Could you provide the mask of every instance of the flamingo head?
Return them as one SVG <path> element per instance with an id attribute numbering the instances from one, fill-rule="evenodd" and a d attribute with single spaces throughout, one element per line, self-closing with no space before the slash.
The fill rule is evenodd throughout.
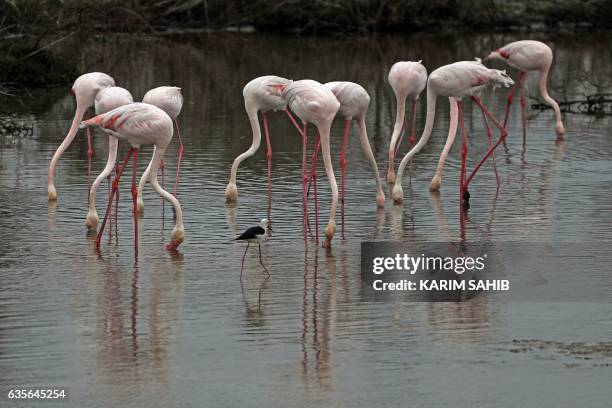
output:
<path id="1" fill-rule="evenodd" d="M 384 209 L 385 201 L 385 195 L 383 191 L 382 190 L 378 192 L 376 197 L 377 207 L 382 209 L 383 207 Z"/>
<path id="2" fill-rule="evenodd" d="M 86 109 L 90 107 L 94 106 L 96 94 L 103 88 L 111 87 L 115 85 L 114 80 L 106 74 L 96 73 L 88 73 L 83 75 L 82 75 L 75 80 L 71 89 L 71 94 L 76 97 L 77 107 L 80 106 Z"/>
<path id="3" fill-rule="evenodd" d="M 97 212 L 95 208 L 92 208 L 88 213 L 86 221 L 86 225 L 88 229 L 88 231 L 95 231 L 98 224 L 99 220 Z"/>
<path id="4" fill-rule="evenodd" d="M 514 80 L 507 75 L 505 70 L 500 70 L 492 69 L 490 70 L 492 78 L 491 79 L 493 83 L 493 88 L 503 87 L 507 88 L 515 84 Z"/>
<path id="5" fill-rule="evenodd" d="M 399 205 L 403 202 L 403 189 L 401 185 L 401 180 L 399 184 L 396 179 L 396 182 L 392 190 L 392 198 L 394 202 L 394 204 Z"/>
<path id="6" fill-rule="evenodd" d="M 53 184 L 49 184 L 48 187 L 48 197 L 49 201 L 56 201 L 57 199 L 57 194 L 55 186 Z"/>
<path id="7" fill-rule="evenodd" d="M 229 182 L 226 188 L 225 195 L 227 204 L 228 203 L 234 203 L 237 201 L 238 193 L 237 186 L 235 182 Z"/>
<path id="8" fill-rule="evenodd" d="M 176 251 L 181 243 L 184 241 L 184 229 L 181 224 L 181 226 L 175 226 L 175 227 L 172 232 L 170 242 L 166 245 L 166 249 L 169 251 Z"/>
<path id="9" fill-rule="evenodd" d="M 498 50 L 491 51 L 489 55 L 484 58 L 483 61 L 498 60 L 505 60 L 509 59 L 510 56 L 508 52 L 504 51 L 501 49 L 496 49 Z"/>
<path id="10" fill-rule="evenodd" d="M 290 83 L 284 83 L 270 84 L 267 86 L 268 92 L 269 95 L 282 96 L 282 94 L 287 86 L 288 85 L 293 81 L 288 82 Z"/>
<path id="11" fill-rule="evenodd" d="M 326 228 L 325 233 L 326 238 L 323 244 L 324 249 L 325 248 L 331 248 L 331 242 L 335 233 L 336 229 L 336 224 L 334 220 L 330 220 Z"/>

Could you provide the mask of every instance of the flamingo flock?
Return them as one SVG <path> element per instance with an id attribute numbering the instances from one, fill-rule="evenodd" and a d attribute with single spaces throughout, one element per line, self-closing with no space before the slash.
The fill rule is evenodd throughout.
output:
<path id="1" fill-rule="evenodd" d="M 481 167 L 492 157 L 495 166 L 495 149 L 508 138 L 507 123 L 515 92 L 520 91 L 521 116 L 524 139 L 527 133 L 524 88 L 528 71 L 539 71 L 539 90 L 545 102 L 553 108 L 556 118 L 555 128 L 558 138 L 562 138 L 565 132 L 558 103 L 548 93 L 547 82 L 553 58 L 552 49 L 542 42 L 526 40 L 510 43 L 491 52 L 483 61 L 502 60 L 520 72 L 516 82 L 501 70 L 489 68 L 479 59 L 472 61 L 461 61 L 438 67 L 429 74 L 421 61 L 401 61 L 394 64 L 389 71 L 388 80 L 396 99 L 395 121 L 389 142 L 387 172 L 386 176 L 393 202 L 400 205 L 403 201 L 403 175 L 406 167 L 428 142 L 433 131 L 437 98 L 441 96 L 448 98 L 450 107 L 450 127 L 429 190 L 438 191 L 441 186 L 443 168 L 459 126 L 461 137 L 461 158 L 458 196 L 461 214 L 469 208 L 469 185 Z M 183 97 L 179 87 L 167 86 L 155 88 L 146 93 L 142 101 L 135 103 L 129 91 L 116 86 L 113 78 L 106 74 L 95 72 L 82 75 L 75 80 L 71 93 L 76 97 L 76 111 L 68 133 L 51 160 L 48 176 L 48 196 L 50 201 L 58 200 L 54 177 L 58 161 L 76 136 L 79 128 L 99 127 L 108 138 L 108 156 L 106 165 L 90 187 L 86 227 L 95 231 L 99 225 L 95 196 L 100 184 L 115 171 L 106 211 L 95 242 L 98 247 L 118 189 L 119 180 L 129 160 L 133 158 L 132 191 L 135 235 L 134 250 L 138 254 L 138 214 L 144 211 L 142 193 L 147 180 L 162 198 L 174 207 L 175 223 L 166 249 L 175 251 L 185 238 L 181 208 L 177 194 L 183 146 L 177 119 L 183 106 Z M 336 81 L 323 84 L 311 79 L 293 80 L 269 75 L 252 79 L 243 89 L 244 105 L 252 130 L 251 146 L 233 161 L 225 194 L 227 203 L 235 203 L 238 199 L 237 175 L 240 164 L 255 154 L 261 144 L 262 134 L 259 118 L 261 114 L 267 149 L 268 185 L 270 190 L 273 151 L 270 139 L 268 113 L 283 111 L 296 130 L 302 145 L 302 186 L 303 228 L 305 240 L 309 223 L 309 192 L 314 186 L 314 209 L 316 237 L 318 244 L 318 204 L 316 166 L 320 149 L 332 196 L 323 246 L 330 247 L 336 231 L 336 215 L 339 198 L 344 206 L 345 198 L 346 155 L 352 121 L 356 122 L 362 149 L 372 169 L 375 183 L 377 207 L 384 208 L 385 198 L 378 167 L 367 134 L 366 117 L 371 98 L 361 85 L 346 81 Z M 468 98 L 481 110 L 490 146 L 470 172 L 467 167 L 468 148 L 463 111 L 464 100 Z M 163 157 L 176 129 L 179 141 L 178 157 L 173 194 L 158 183 L 158 170 L 163 168 Z M 511 88 L 506 103 L 504 120 L 500 121 L 484 104 L 479 95 L 487 88 Z M 341 180 L 340 195 L 333 167 L 330 141 L 332 123 L 337 115 L 345 120 L 340 154 Z M 420 139 L 416 140 L 416 103 L 424 89 L 427 97 L 426 121 Z M 140 145 L 154 145 L 153 155 L 137 186 L 137 164 Z M 410 127 L 410 150 L 403 156 L 396 172 L 395 163 L 404 136 Z M 129 143 L 131 147 L 121 167 L 116 165 L 119 142 Z M 314 148 L 308 169 L 308 125 L 314 125 Z M 91 170 L 91 133 L 88 132 L 88 161 Z M 96 116 L 85 120 L 86 111 L 94 106 Z M 406 119 L 406 101 L 412 102 L 410 118 Z M 500 132 L 495 140 L 489 122 Z"/>

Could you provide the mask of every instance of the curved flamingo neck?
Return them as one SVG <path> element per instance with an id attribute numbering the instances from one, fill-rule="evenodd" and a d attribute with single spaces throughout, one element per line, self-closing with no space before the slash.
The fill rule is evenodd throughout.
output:
<path id="1" fill-rule="evenodd" d="M 96 210 L 95 200 L 96 192 L 99 186 L 102 182 L 112 171 L 115 165 L 116 161 L 118 146 L 118 139 L 109 136 L 108 143 L 108 156 L 106 165 L 102 172 L 98 176 L 95 180 L 90 190 L 89 201 L 89 212 L 95 212 Z"/>
<path id="2" fill-rule="evenodd" d="M 57 163 L 64 152 L 73 141 L 78 131 L 80 123 L 82 120 L 87 107 L 82 105 L 77 102 L 77 106 L 73 120 L 70 128 L 68 133 L 58 148 L 55 152 L 53 156 L 49 167 L 48 178 L 48 184 L 53 186 L 54 182 L 54 176 Z"/>
<path id="3" fill-rule="evenodd" d="M 562 122 L 560 109 L 558 103 L 549 95 L 547 87 L 548 75 L 550 69 L 550 65 L 540 71 L 539 84 L 540 91 L 544 100 L 545 100 L 548 105 L 552 107 L 555 113 L 556 117 L 557 126 L 561 125 L 562 127 Z"/>
<path id="4" fill-rule="evenodd" d="M 427 91 L 427 109 L 426 122 L 421 137 L 417 143 L 403 158 L 398 169 L 396 180 L 396 185 L 401 183 L 402 175 L 408 163 L 425 145 L 427 143 L 432 131 L 435 118 L 435 111 L 437 96 L 438 96 L 430 87 L 428 82 Z"/>
<path id="5" fill-rule="evenodd" d="M 230 183 L 236 183 L 237 170 L 241 162 L 255 154 L 260 145 L 261 139 L 261 130 L 258 118 L 258 110 L 255 108 L 251 108 L 247 106 L 246 109 L 249 120 L 252 130 L 253 140 L 251 145 L 249 149 L 243 153 L 238 156 L 234 161 L 232 165 L 230 179 Z"/>
<path id="6" fill-rule="evenodd" d="M 155 145 L 153 156 L 151 161 L 150 182 L 155 191 L 159 193 L 162 197 L 171 202 L 175 210 L 175 228 L 183 228 L 182 212 L 180 204 L 177 198 L 160 186 L 157 179 L 157 174 L 167 147 L 162 147 Z"/>
<path id="7" fill-rule="evenodd" d="M 393 160 L 395 153 L 396 149 L 396 145 L 399 138 L 404 125 L 405 117 L 405 109 L 406 99 L 407 95 L 403 94 L 396 94 L 396 111 L 394 127 L 393 129 L 389 151 L 389 157 L 390 161 Z"/>
<path id="8" fill-rule="evenodd" d="M 382 195 L 384 195 L 378 169 L 368 138 L 366 125 L 365 120 L 365 115 L 363 115 L 358 119 L 356 120 L 358 127 L 359 134 L 362 148 L 368 159 L 374 171 L 376 179 L 377 192 Z"/>
<path id="9" fill-rule="evenodd" d="M 405 117 L 405 108 L 407 95 L 403 94 L 396 94 L 396 116 L 394 126 L 393 135 L 397 134 L 398 136 L 402 129 L 404 123 Z"/>
<path id="10" fill-rule="evenodd" d="M 331 159 L 330 140 L 330 130 L 331 122 L 317 127 L 321 142 L 321 146 L 325 170 L 332 192 L 332 205 L 330 211 L 330 222 L 335 222 L 335 217 L 337 208 L 338 196 L 338 188 Z"/>

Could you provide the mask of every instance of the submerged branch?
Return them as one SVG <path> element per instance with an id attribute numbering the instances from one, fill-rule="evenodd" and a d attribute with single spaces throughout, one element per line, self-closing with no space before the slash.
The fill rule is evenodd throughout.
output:
<path id="1" fill-rule="evenodd" d="M 588 95 L 583 99 L 569 100 L 559 101 L 559 106 L 562 112 L 570 113 L 594 115 L 603 116 L 612 115 L 612 93 L 598 93 L 596 94 Z M 541 102 L 530 105 L 533 109 L 541 111 L 552 109 L 550 106 L 542 102 Z"/>

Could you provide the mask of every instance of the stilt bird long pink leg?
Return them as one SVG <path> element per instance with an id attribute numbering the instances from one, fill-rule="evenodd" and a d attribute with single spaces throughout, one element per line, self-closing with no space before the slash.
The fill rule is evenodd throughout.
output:
<path id="1" fill-rule="evenodd" d="M 262 260 L 261 249 L 261 244 L 257 244 L 259 245 L 259 257 L 260 265 L 263 267 L 266 272 L 268 277 L 270 277 L 270 274 L 267 268 L 264 264 Z"/>
<path id="2" fill-rule="evenodd" d="M 251 243 L 247 242 L 247 246 L 243 255 L 242 260 L 241 269 L 240 278 L 241 283 L 242 281 L 242 280 L 244 264 L 245 257 Z"/>

